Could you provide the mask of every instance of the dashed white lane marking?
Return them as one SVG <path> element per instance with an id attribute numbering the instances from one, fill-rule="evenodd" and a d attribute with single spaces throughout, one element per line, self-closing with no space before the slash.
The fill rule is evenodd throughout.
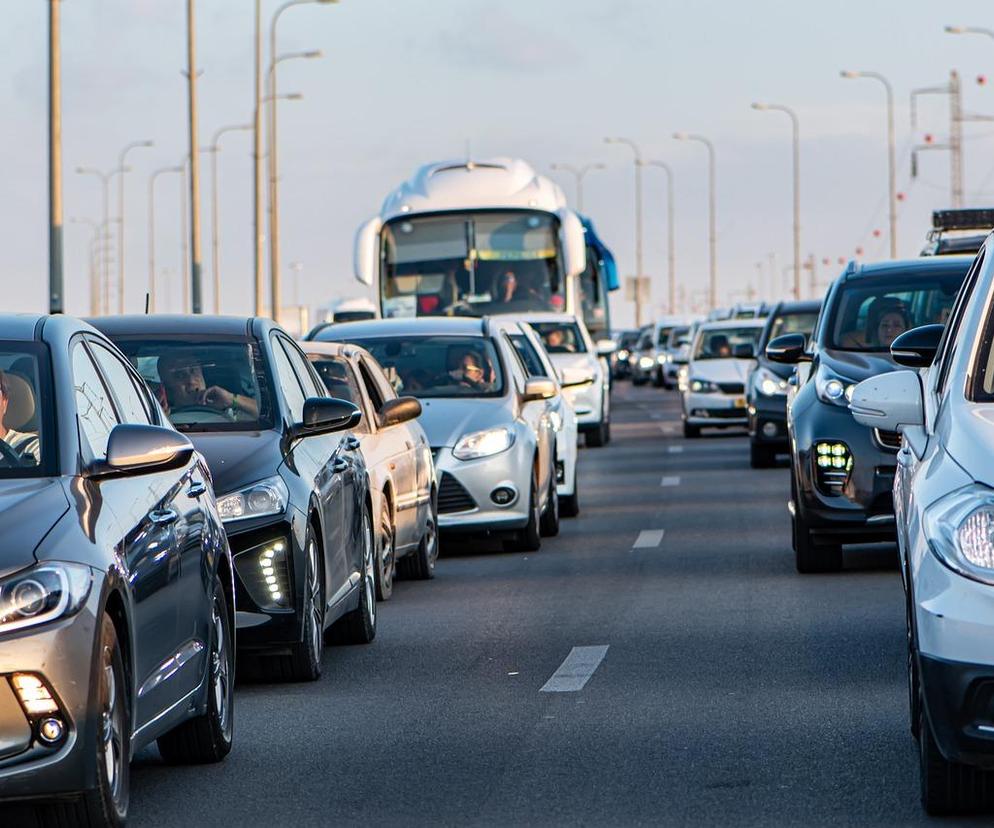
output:
<path id="1" fill-rule="evenodd" d="M 661 542 L 664 535 L 664 530 L 642 530 L 635 541 L 632 548 L 653 548 L 658 547 Z"/>
<path id="2" fill-rule="evenodd" d="M 672 487 L 679 486 L 680 482 L 680 476 L 664 476 L 661 481 L 661 486 L 666 487 Z"/>
<path id="3" fill-rule="evenodd" d="M 574 646 L 563 662 L 546 683 L 540 688 L 540 692 L 575 692 L 581 690 L 592 676 L 605 656 L 609 645 Z"/>
<path id="4" fill-rule="evenodd" d="M 667 448 L 668 453 L 674 454 L 683 452 L 683 445 L 672 445 Z"/>

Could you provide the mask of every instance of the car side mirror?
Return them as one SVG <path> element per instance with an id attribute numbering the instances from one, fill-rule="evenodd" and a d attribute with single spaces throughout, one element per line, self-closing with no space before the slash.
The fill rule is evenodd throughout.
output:
<path id="1" fill-rule="evenodd" d="M 370 286 L 374 285 L 377 268 L 379 249 L 379 234 L 383 224 L 379 217 L 375 217 L 365 222 L 358 230 L 355 237 L 353 258 L 354 262 L 354 275 L 360 283 Z"/>
<path id="2" fill-rule="evenodd" d="M 186 464 L 194 453 L 194 446 L 186 436 L 169 428 L 151 425 L 123 423 L 114 427 L 108 436 L 106 459 L 97 463 L 93 470 L 94 476 L 106 476 L 118 474 L 140 474 L 177 468 Z"/>
<path id="3" fill-rule="evenodd" d="M 574 211 L 565 208 L 558 211 L 560 222 L 560 239 L 563 252 L 565 274 L 567 279 L 580 275 L 586 268 L 586 259 L 587 253 L 585 233 L 582 223 Z"/>
<path id="4" fill-rule="evenodd" d="M 414 420 L 422 414 L 422 405 L 416 397 L 404 396 L 384 402 L 379 413 L 380 426 L 387 427 Z"/>
<path id="5" fill-rule="evenodd" d="M 804 334 L 796 333 L 781 335 L 767 343 L 765 354 L 770 361 L 782 364 L 796 365 L 801 362 L 811 361 L 811 355 L 806 352 L 806 339 Z"/>
<path id="6" fill-rule="evenodd" d="M 617 349 L 617 347 L 613 340 L 607 339 L 601 339 L 595 343 L 597 355 L 601 357 L 610 357 Z"/>
<path id="7" fill-rule="evenodd" d="M 924 368 L 930 366 L 933 362 L 944 332 L 944 324 L 929 324 L 912 329 L 900 335 L 891 343 L 890 350 L 891 355 L 898 364 L 912 368 Z"/>
<path id="8" fill-rule="evenodd" d="M 521 397 L 521 402 L 527 402 L 539 400 L 549 399 L 556 396 L 557 392 L 556 385 L 554 381 L 545 377 L 536 377 L 526 381 Z"/>
<path id="9" fill-rule="evenodd" d="M 352 403 L 344 400 L 328 397 L 313 397 L 305 400 L 303 410 L 303 421 L 293 426 L 290 433 L 294 437 L 304 437 L 331 433 L 355 427 L 361 420 L 362 414 L 360 409 Z"/>
<path id="10" fill-rule="evenodd" d="M 853 391 L 849 407 L 856 421 L 865 426 L 893 432 L 901 432 L 907 427 L 924 425 L 924 405 L 921 382 L 917 372 L 902 370 L 874 376 L 859 383 Z"/>
<path id="11" fill-rule="evenodd" d="M 739 359 L 753 359 L 755 356 L 755 349 L 752 343 L 740 343 L 735 346 L 733 350 L 733 357 Z"/>

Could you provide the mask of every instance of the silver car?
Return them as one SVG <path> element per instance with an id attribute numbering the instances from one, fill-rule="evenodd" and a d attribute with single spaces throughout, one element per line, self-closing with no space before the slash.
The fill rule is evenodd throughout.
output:
<path id="1" fill-rule="evenodd" d="M 447 533 L 494 534 L 504 538 L 510 548 L 523 551 L 539 549 L 542 537 L 558 533 L 559 509 L 556 481 L 556 433 L 548 402 L 558 393 L 554 380 L 530 378 L 506 330 L 507 322 L 499 324 L 488 319 L 422 317 L 337 324 L 318 331 L 315 338 L 320 341 L 346 341 L 365 347 L 381 365 L 398 394 L 417 397 L 422 403 L 420 422 L 428 436 L 438 475 L 438 518 L 440 530 Z"/>

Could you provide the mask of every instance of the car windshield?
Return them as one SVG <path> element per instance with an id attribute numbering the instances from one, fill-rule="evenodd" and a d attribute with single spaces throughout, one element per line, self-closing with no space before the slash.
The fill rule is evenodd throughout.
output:
<path id="1" fill-rule="evenodd" d="M 686 343 L 690 332 L 690 327 L 676 327 L 671 330 L 667 345 L 672 349 L 677 348 Z"/>
<path id="2" fill-rule="evenodd" d="M 382 304 L 384 317 L 438 316 L 476 316 L 505 312 L 562 310 L 565 306 L 564 284 L 559 265 L 556 219 L 550 214 L 527 211 L 492 211 L 398 218 L 384 228 L 384 270 Z"/>
<path id="3" fill-rule="evenodd" d="M 173 425 L 180 431 L 199 432 L 222 431 L 246 431 L 273 428 L 272 384 L 258 345 L 254 341 L 225 339 L 175 339 L 152 341 L 144 338 L 117 338 L 115 342 L 131 361 L 157 398 Z"/>
<path id="4" fill-rule="evenodd" d="M 401 336 L 356 340 L 356 344 L 368 350 L 383 368 L 398 394 L 411 395 L 422 398 L 465 398 L 502 396 L 504 388 L 504 378 L 500 361 L 491 340 L 486 337 L 432 336 Z"/>
<path id="5" fill-rule="evenodd" d="M 733 358 L 736 346 L 744 344 L 750 344 L 755 348 L 761 331 L 761 327 L 755 326 L 737 328 L 731 327 L 699 331 L 698 337 L 693 359 L 700 360 Z"/>
<path id="6" fill-rule="evenodd" d="M 317 371 L 330 395 L 357 405 L 362 405 L 358 398 L 357 389 L 353 387 L 347 362 L 344 358 L 321 354 L 308 354 L 308 359 Z"/>
<path id="7" fill-rule="evenodd" d="M 658 329 L 657 338 L 657 344 L 660 346 L 666 346 L 673 328 L 668 326 L 666 327 L 662 327 Z"/>
<path id="8" fill-rule="evenodd" d="M 587 349 L 577 322 L 532 322 L 532 326 L 541 337 L 548 353 L 586 353 Z"/>
<path id="9" fill-rule="evenodd" d="M 23 342 L 0 342 L 0 478 L 30 477 L 51 474 L 55 458 L 51 436 L 54 413 L 51 409 L 52 395 L 47 390 L 49 372 L 46 352 L 42 346 Z M 40 407 L 44 400 L 44 412 Z"/>
<path id="10" fill-rule="evenodd" d="M 784 313 L 777 316 L 771 325 L 769 339 L 773 339 L 781 335 L 793 333 L 802 333 L 809 339 L 818 317 L 818 311 L 805 312 Z"/>
<path id="11" fill-rule="evenodd" d="M 836 290 L 826 333 L 825 344 L 828 348 L 851 351 L 887 351 L 895 338 L 905 331 L 922 325 L 934 323 L 944 324 L 948 318 L 957 292 L 967 271 L 967 263 L 960 271 L 936 273 L 932 275 L 911 274 L 872 281 L 856 280 L 842 285 Z"/>

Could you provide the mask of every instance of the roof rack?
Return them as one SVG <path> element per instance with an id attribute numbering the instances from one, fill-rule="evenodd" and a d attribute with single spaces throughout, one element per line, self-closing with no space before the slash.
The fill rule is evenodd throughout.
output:
<path id="1" fill-rule="evenodd" d="M 932 226 L 934 231 L 940 232 L 954 230 L 989 230 L 994 228 L 994 208 L 968 208 L 966 209 L 953 209 L 935 210 L 932 214 Z"/>

